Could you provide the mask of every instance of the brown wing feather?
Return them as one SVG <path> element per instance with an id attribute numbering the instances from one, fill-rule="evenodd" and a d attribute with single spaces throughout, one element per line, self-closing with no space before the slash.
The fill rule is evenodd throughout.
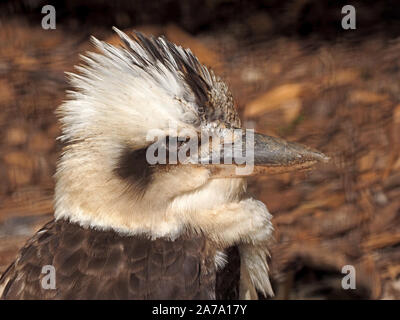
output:
<path id="1" fill-rule="evenodd" d="M 18 258 L 7 270 L 0 280 L 0 288 L 1 298 L 6 299 L 209 299 L 215 298 L 215 282 L 214 251 L 203 237 L 190 238 L 185 237 L 172 241 L 164 239 L 150 240 L 144 237 L 132 236 L 121 236 L 111 231 L 99 231 L 84 228 L 66 221 L 54 221 L 49 223 L 34 236 L 20 252 Z M 44 275 L 41 271 L 44 265 L 54 265 L 56 272 L 56 290 L 42 289 L 41 282 Z"/>

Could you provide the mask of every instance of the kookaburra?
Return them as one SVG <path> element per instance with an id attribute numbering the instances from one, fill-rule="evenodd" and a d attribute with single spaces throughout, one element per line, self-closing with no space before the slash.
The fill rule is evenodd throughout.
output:
<path id="1" fill-rule="evenodd" d="M 0 297 L 4 299 L 214 299 L 216 272 L 225 262 L 224 249 L 238 245 L 241 261 L 240 298 L 256 298 L 256 292 L 272 296 L 267 264 L 267 247 L 272 235 L 271 215 L 263 203 L 252 198 L 246 191 L 246 174 L 265 174 L 306 168 L 327 158 L 318 151 L 276 138 L 254 133 L 238 134 L 244 132 L 231 94 L 223 81 L 198 61 L 191 51 L 170 43 L 164 38 L 148 38 L 139 33 L 133 33 L 132 38 L 115 28 L 124 45 L 116 47 L 92 38 L 98 52 L 83 55 L 83 65 L 77 67 L 77 74 L 69 74 L 73 91 L 68 92 L 67 100 L 57 109 L 62 129 L 60 140 L 66 144 L 57 166 L 54 208 L 56 218 L 47 224 L 30 239 L 0 279 Z M 43 287 L 44 266 L 54 267 L 54 288 Z M 240 171 L 245 165 L 237 162 L 247 151 L 251 154 L 253 169 Z M 165 163 L 150 161 L 149 154 L 157 158 L 163 153 L 167 154 Z M 184 153 L 186 160 L 171 161 Z M 207 139 L 199 139 L 205 133 L 209 135 Z M 231 156 L 231 161 L 225 161 L 227 154 Z M 151 154 L 150 148 L 158 149 Z"/>

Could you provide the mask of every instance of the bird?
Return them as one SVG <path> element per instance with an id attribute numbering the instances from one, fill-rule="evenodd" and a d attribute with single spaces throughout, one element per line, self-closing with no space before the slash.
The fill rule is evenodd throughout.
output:
<path id="1" fill-rule="evenodd" d="M 228 247 L 237 246 L 240 256 L 240 299 L 257 299 L 258 295 L 273 296 L 268 273 L 268 246 L 273 236 L 272 217 L 264 203 L 252 197 L 247 190 L 247 176 L 276 173 L 308 168 L 329 158 L 317 150 L 292 142 L 243 129 L 232 95 L 224 81 L 201 63 L 192 52 L 170 42 L 164 37 L 149 37 L 135 31 L 129 35 L 114 27 L 121 43 L 115 46 L 91 37 L 96 49 L 81 56 L 82 62 L 75 73 L 67 73 L 72 89 L 66 92 L 66 99 L 56 111 L 61 127 L 60 142 L 64 144 L 55 175 L 54 218 L 29 239 L 0 279 L 0 298 L 8 299 L 216 299 L 216 272 L 222 272 L 229 257 L 225 254 Z M 245 151 L 249 151 L 250 166 L 243 162 Z M 166 153 L 166 163 L 156 162 Z M 50 274 L 54 283 L 46 282 Z M 224 161 L 228 154 L 232 161 Z"/>

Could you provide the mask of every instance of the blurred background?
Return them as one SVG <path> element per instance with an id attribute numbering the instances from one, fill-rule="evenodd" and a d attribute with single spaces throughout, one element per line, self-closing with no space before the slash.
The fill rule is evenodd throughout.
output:
<path id="1" fill-rule="evenodd" d="M 13 261 L 19 248 L 44 223 L 52 218 L 52 202 L 55 166 L 61 147 L 55 139 L 61 133 L 53 111 L 61 103 L 68 88 L 64 71 L 73 71 L 73 66 L 79 62 L 79 54 L 91 49 L 89 35 L 117 44 L 118 40 L 110 29 L 114 25 L 127 32 L 134 29 L 153 35 L 164 35 L 175 43 L 191 48 L 201 61 L 222 76 L 230 86 L 245 125 L 267 134 L 281 137 L 317 148 L 330 156 L 332 160 L 312 171 L 264 177 L 250 180 L 249 190 L 265 203 L 274 217 L 275 239 L 271 247 L 271 276 L 277 299 L 400 299 L 400 21 L 400 6 L 397 1 L 321 1 L 313 0 L 271 1 L 207 0 L 182 1 L 174 0 L 146 1 L 60 1 L 18 0 L 0 1 L 0 273 Z M 49 3 L 56 8 L 56 30 L 43 30 L 41 8 Z M 348 3 L 356 8 L 356 30 L 343 30 L 341 8 Z M 344 290 L 341 285 L 344 275 L 341 268 L 346 265 L 354 266 L 356 273 L 356 290 Z M 226 282 L 226 291 L 232 290 Z"/>

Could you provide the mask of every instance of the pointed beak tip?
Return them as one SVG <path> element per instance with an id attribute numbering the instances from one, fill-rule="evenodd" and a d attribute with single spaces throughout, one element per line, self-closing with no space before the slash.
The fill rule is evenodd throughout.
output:
<path id="1" fill-rule="evenodd" d="M 301 157 L 303 157 L 309 161 L 314 163 L 327 163 L 332 159 L 323 153 L 317 150 L 309 148 L 308 148 L 302 152 L 300 153 L 302 153 Z"/>
<path id="2" fill-rule="evenodd" d="M 332 159 L 330 157 L 323 154 L 321 155 L 323 155 L 322 161 L 323 163 L 327 163 Z"/>
<path id="3" fill-rule="evenodd" d="M 323 153 L 318 151 L 313 151 L 312 154 L 312 158 L 317 161 L 320 162 L 324 163 L 328 163 L 331 159 L 331 158 L 327 156 Z"/>

